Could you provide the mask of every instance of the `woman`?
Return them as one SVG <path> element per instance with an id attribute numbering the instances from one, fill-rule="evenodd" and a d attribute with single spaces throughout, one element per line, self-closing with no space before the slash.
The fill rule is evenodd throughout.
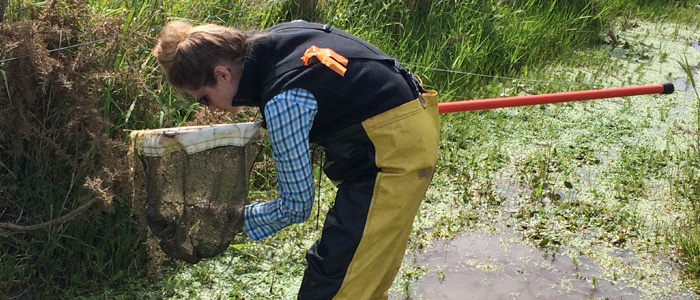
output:
<path id="1" fill-rule="evenodd" d="M 311 246 L 306 255 L 308 264 L 298 295 L 298 299 L 387 299 L 389 289 L 399 269 L 415 215 L 427 189 L 435 168 L 439 135 L 436 91 L 424 91 L 413 75 L 371 44 L 331 26 L 303 22 L 281 23 L 262 32 L 244 33 L 235 29 L 216 25 L 193 26 L 177 20 L 166 25 L 153 51 L 171 84 L 185 91 L 209 108 L 238 113 L 243 106 L 259 106 L 271 140 L 276 167 L 279 198 L 266 202 L 247 205 L 244 211 L 244 231 L 251 239 L 261 240 L 291 224 L 305 221 L 309 216 L 313 203 L 314 192 L 309 144 L 314 143 L 324 148 L 326 154 L 325 173 L 338 187 L 334 206 L 328 210 L 321 238 Z"/>

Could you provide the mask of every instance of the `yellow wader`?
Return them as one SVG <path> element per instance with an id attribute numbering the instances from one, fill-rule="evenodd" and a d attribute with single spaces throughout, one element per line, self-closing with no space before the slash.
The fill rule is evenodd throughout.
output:
<path id="1" fill-rule="evenodd" d="M 425 106 L 417 99 L 363 121 L 361 128 L 350 134 L 342 134 L 319 145 L 326 148 L 327 160 L 325 171 L 329 178 L 338 184 L 338 192 L 334 206 L 329 210 L 321 239 L 312 246 L 307 254 L 308 267 L 305 273 L 298 299 L 387 299 L 389 289 L 400 267 L 414 218 L 431 180 L 435 169 L 439 136 L 437 91 L 428 91 L 423 94 Z"/>

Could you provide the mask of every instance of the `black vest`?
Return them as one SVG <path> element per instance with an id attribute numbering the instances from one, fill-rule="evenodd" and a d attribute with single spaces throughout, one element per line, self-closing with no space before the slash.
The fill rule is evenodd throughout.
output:
<path id="1" fill-rule="evenodd" d="M 337 28 L 321 24 L 296 22 L 279 24 L 266 30 L 263 36 L 253 40 L 250 46 L 237 92 L 232 102 L 233 106 L 258 106 L 264 115 L 264 106 L 273 97 L 284 91 L 296 88 L 302 88 L 312 93 L 319 105 L 310 134 L 310 141 L 315 142 L 349 126 L 358 124 L 368 118 L 393 108 L 417 98 L 418 93 L 409 73 L 393 59 L 372 45 Z M 306 50 L 313 45 L 322 48 L 329 48 L 348 59 L 347 70 L 343 77 L 316 60 L 305 67 L 301 58 Z"/>

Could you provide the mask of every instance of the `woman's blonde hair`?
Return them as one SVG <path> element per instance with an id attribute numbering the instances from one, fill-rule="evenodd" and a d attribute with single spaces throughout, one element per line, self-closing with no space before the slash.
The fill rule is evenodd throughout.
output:
<path id="1" fill-rule="evenodd" d="M 182 21 L 173 21 L 165 25 L 161 32 L 153 51 L 169 82 L 175 87 L 195 90 L 205 86 L 216 84 L 213 72 L 215 66 L 224 62 L 237 63 L 243 61 L 248 50 L 248 39 L 245 33 L 233 28 L 211 24 L 197 26 L 193 27 L 190 23 Z"/>

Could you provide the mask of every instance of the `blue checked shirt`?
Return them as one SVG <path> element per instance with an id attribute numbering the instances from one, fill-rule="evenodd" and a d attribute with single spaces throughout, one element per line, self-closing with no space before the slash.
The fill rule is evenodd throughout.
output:
<path id="1" fill-rule="evenodd" d="M 260 240 L 265 238 L 292 224 L 305 221 L 309 216 L 313 203 L 314 191 L 309 141 L 309 132 L 317 111 L 317 102 L 311 93 L 302 89 L 292 89 L 281 93 L 271 99 L 264 107 L 268 133 L 272 144 L 273 154 L 277 175 L 277 186 L 279 197 L 267 202 L 250 204 L 245 207 L 244 226 L 246 233 L 251 239 Z"/>

